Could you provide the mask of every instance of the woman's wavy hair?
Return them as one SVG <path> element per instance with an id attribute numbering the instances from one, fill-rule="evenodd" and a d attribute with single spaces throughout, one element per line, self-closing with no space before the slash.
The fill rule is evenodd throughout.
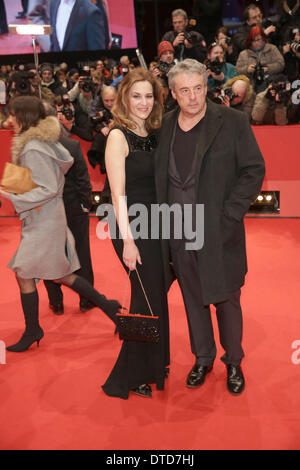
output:
<path id="1" fill-rule="evenodd" d="M 36 127 L 41 119 L 45 119 L 46 115 L 44 107 L 41 100 L 34 96 L 18 96 L 10 100 L 8 107 L 8 111 L 10 115 L 15 116 L 18 123 L 22 128 L 21 133 L 27 130 L 31 127 Z"/>
<path id="2" fill-rule="evenodd" d="M 251 46 L 253 40 L 256 36 L 261 35 L 265 43 L 268 42 L 268 39 L 261 27 L 257 25 L 258 26 L 252 26 L 250 29 L 246 38 L 246 49 L 249 49 Z"/>
<path id="3" fill-rule="evenodd" d="M 154 100 L 153 108 L 150 114 L 146 120 L 145 125 L 147 132 L 150 133 L 156 129 L 160 128 L 162 119 L 163 107 L 163 101 L 162 88 L 159 82 L 153 74 L 142 67 L 138 67 L 129 72 L 120 82 L 116 100 L 112 109 L 112 113 L 114 118 L 114 125 L 124 128 L 127 128 L 133 130 L 137 127 L 136 123 L 130 118 L 129 99 L 129 91 L 134 84 L 141 81 L 147 81 L 152 85 Z"/>

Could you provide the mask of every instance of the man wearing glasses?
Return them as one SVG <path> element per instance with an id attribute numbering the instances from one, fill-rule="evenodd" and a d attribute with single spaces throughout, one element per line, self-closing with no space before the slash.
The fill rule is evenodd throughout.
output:
<path id="1" fill-rule="evenodd" d="M 275 25 L 271 24 L 264 28 L 263 21 L 263 15 L 260 9 L 257 5 L 253 4 L 249 4 L 244 11 L 244 19 L 245 23 L 239 28 L 237 32 L 233 37 L 233 41 L 239 52 L 246 48 L 246 39 L 249 31 L 251 27 L 256 25 L 262 27 L 265 35 L 272 41 L 277 38 L 277 29 Z"/>

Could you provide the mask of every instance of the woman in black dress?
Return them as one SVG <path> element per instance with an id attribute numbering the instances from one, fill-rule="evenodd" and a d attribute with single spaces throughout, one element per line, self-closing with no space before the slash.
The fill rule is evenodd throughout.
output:
<path id="1" fill-rule="evenodd" d="M 158 390 L 163 390 L 169 363 L 169 334 L 167 301 L 162 262 L 160 239 L 151 239 L 151 206 L 156 203 L 154 173 L 154 150 L 157 144 L 154 131 L 160 127 L 162 115 L 162 98 L 160 84 L 151 73 L 141 68 L 132 70 L 121 82 L 116 102 L 112 111 L 115 125 L 108 137 L 106 152 L 106 166 L 118 228 L 117 236 L 112 241 L 116 252 L 126 271 L 130 272 L 131 294 L 130 313 L 149 314 L 149 309 L 142 288 L 138 279 L 137 270 L 140 277 L 154 315 L 159 315 L 160 339 L 159 343 L 148 343 L 129 341 L 123 341 L 122 347 L 114 368 L 102 388 L 107 395 L 120 397 L 126 399 L 131 391 L 143 396 L 150 397 L 152 392 L 150 384 L 155 383 Z M 132 205 L 138 203 L 147 209 L 148 220 L 143 221 L 144 226 L 141 231 L 147 226 L 148 238 L 134 237 L 128 211 Z"/>

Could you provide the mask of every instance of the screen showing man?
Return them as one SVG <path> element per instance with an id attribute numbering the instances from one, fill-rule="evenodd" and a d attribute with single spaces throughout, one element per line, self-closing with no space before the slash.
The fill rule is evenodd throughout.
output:
<path id="1" fill-rule="evenodd" d="M 27 5 L 20 16 L 20 0 L 3 0 L 8 24 L 13 25 L 20 24 L 25 25 L 29 24 L 50 25 L 52 29 L 52 35 L 37 36 L 38 52 L 82 51 L 89 50 L 106 50 L 112 48 L 137 48 L 134 6 L 134 0 L 124 0 L 118 3 L 111 0 L 28 0 Z M 1 36 L 0 53 L 4 55 L 13 54 L 27 54 L 33 52 L 30 36 L 5 32 Z"/>

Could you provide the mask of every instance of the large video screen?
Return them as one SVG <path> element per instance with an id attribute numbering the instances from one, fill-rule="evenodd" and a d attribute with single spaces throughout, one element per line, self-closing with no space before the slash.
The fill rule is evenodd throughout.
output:
<path id="1" fill-rule="evenodd" d="M 31 23 L 52 25 L 52 35 L 37 36 L 38 52 L 51 52 L 120 49 L 136 48 L 137 44 L 134 5 L 134 0 L 19 0 L 0 0 L 0 55 L 29 54 L 33 52 L 32 40 L 30 36 L 12 34 L 8 30 L 7 25 L 14 24 L 26 24 Z"/>

